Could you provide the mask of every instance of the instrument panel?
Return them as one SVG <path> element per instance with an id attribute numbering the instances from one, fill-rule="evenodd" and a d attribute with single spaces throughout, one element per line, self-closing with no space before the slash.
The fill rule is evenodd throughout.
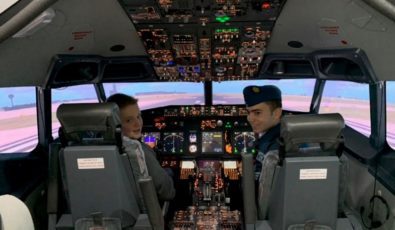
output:
<path id="1" fill-rule="evenodd" d="M 244 152 L 255 154 L 256 150 L 254 144 L 256 138 L 249 125 L 246 119 L 247 112 L 244 106 L 169 106 L 167 107 L 143 111 L 144 125 L 143 130 L 142 141 L 154 149 L 161 155 L 186 156 L 194 157 L 203 155 L 206 156 L 227 156 L 238 155 Z"/>
<path id="2" fill-rule="evenodd" d="M 173 203 L 169 208 L 172 215 L 170 229 L 241 229 L 243 220 L 241 215 L 242 201 L 239 196 L 240 192 L 242 168 L 241 153 L 255 154 L 255 137 L 246 118 L 247 112 L 244 105 L 218 105 L 214 106 L 194 105 L 192 106 L 169 106 L 142 111 L 142 116 L 144 120 L 143 134 L 141 140 L 154 149 L 158 156 L 161 166 L 171 172 L 177 192 L 176 196 L 177 204 Z"/>
<path id="3" fill-rule="evenodd" d="M 235 0 L 137 0 L 126 3 L 125 7 L 133 22 L 151 60 L 158 78 L 165 81 L 205 81 L 242 80 L 255 78 L 261 65 L 267 44 L 270 39 L 273 26 L 282 6 L 283 0 L 255 0 L 251 1 Z"/>

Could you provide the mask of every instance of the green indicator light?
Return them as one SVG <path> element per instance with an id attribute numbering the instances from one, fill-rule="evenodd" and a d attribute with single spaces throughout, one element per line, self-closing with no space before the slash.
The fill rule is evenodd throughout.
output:
<path id="1" fill-rule="evenodd" d="M 216 17 L 216 21 L 221 22 L 219 23 L 224 23 L 230 20 L 230 17 L 226 16 L 219 16 L 221 17 Z"/>

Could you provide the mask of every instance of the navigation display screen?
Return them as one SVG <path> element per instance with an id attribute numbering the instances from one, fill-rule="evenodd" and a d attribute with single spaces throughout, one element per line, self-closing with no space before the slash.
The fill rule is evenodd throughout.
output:
<path id="1" fill-rule="evenodd" d="M 172 153 L 176 154 L 178 153 L 182 154 L 183 152 L 183 144 L 184 140 L 183 133 L 181 132 L 165 132 L 163 136 L 163 150 L 167 153 Z"/>
<path id="2" fill-rule="evenodd" d="M 146 143 L 146 144 L 152 148 L 154 148 L 156 147 L 158 142 L 160 139 L 160 133 L 158 132 L 143 132 L 142 135 L 142 142 Z"/>
<path id="3" fill-rule="evenodd" d="M 222 132 L 202 132 L 202 153 L 222 153 L 223 151 L 223 137 Z"/>
<path id="4" fill-rule="evenodd" d="M 253 132 L 235 132 L 233 138 L 233 152 L 234 154 L 247 153 L 255 153 L 256 151 L 254 145 L 255 139 L 256 139 Z"/>

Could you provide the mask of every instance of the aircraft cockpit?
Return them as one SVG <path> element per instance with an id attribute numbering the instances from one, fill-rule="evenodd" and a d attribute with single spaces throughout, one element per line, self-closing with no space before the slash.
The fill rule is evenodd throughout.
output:
<path id="1" fill-rule="evenodd" d="M 353 228 L 390 230 L 394 227 L 395 179 L 394 175 L 395 123 L 394 92 L 395 6 L 392 0 L 120 0 L 6 0 L 0 4 L 0 194 L 12 194 L 25 201 L 32 212 L 36 229 L 73 229 L 73 220 L 59 227 L 63 215 L 71 215 L 71 210 L 59 167 L 62 127 L 55 112 L 64 104 L 95 104 L 99 107 L 114 93 L 123 93 L 137 98 L 143 121 L 141 141 L 153 149 L 160 166 L 173 178 L 177 196 L 157 218 L 165 221 L 159 224 L 169 229 L 276 229 L 294 209 L 315 196 L 314 192 L 327 187 L 317 197 L 331 197 L 333 201 L 321 203 L 330 207 L 331 227 L 338 223 L 351 229 L 348 219 L 353 219 Z M 259 136 L 250 129 L 242 89 L 250 85 L 275 85 L 281 90 L 283 115 L 298 115 L 316 126 L 309 129 L 297 129 L 295 135 L 305 136 L 310 141 L 320 134 L 335 145 L 314 143 L 316 148 L 298 148 L 306 143 L 292 143 L 271 169 L 276 169 L 275 196 L 279 202 L 275 205 L 263 202 L 255 196 L 255 185 L 254 158 L 258 153 L 256 142 Z M 115 149 L 120 147 L 119 137 L 111 141 L 111 159 L 115 159 L 111 173 L 116 173 L 125 160 Z M 319 227 L 312 216 L 293 221 L 296 230 Z M 337 124 L 342 134 L 323 131 L 318 120 L 324 117 L 325 124 Z M 260 205 L 272 206 L 269 215 L 258 220 L 256 208 Z M 306 157 L 320 155 L 319 161 L 296 159 L 296 155 Z M 292 135 L 278 141 L 283 146 L 295 140 Z M 289 133 L 300 120 L 288 119 Z M 282 210 L 282 202 L 291 201 L 290 209 Z M 93 167 L 103 168 L 102 160 L 96 160 Z M 130 179 L 130 173 L 122 170 L 122 179 Z M 88 184 L 83 184 L 79 170 L 75 177 L 89 190 Z M 322 116 L 329 113 L 340 113 L 338 118 Z M 319 202 L 310 202 L 301 214 Z M 119 192 L 130 190 L 117 183 Z M 112 203 L 110 198 L 106 204 L 122 206 L 123 202 Z M 70 157 L 70 168 L 74 169 L 75 159 Z M 336 198 L 343 206 L 336 211 Z M 307 196 L 293 194 L 293 188 Z M 296 185 L 289 189 L 285 180 Z M 102 145 L 109 144 L 88 136 Z M 90 168 L 89 161 L 83 161 L 83 166 Z M 329 168 L 341 174 L 329 174 Z M 78 211 L 82 203 L 75 199 Z M 111 131 L 119 134 L 118 126 Z"/>

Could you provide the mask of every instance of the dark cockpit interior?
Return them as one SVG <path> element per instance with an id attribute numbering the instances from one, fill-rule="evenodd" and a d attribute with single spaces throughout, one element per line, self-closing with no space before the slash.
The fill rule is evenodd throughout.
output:
<path id="1" fill-rule="evenodd" d="M 195 105 L 182 105 L 183 95 L 178 95 L 178 107 L 173 105 L 141 111 L 144 122 L 142 141 L 155 150 L 161 166 L 172 175 L 177 192 L 174 202 L 171 202 L 166 217 L 166 226 L 175 229 L 241 229 L 255 222 L 253 205 L 240 198 L 240 194 L 254 193 L 254 185 L 247 190 L 242 182 L 243 166 L 242 155 L 249 154 L 254 156 L 258 153 L 255 144 L 257 137 L 252 131 L 246 119 L 247 111 L 244 105 L 236 104 L 225 105 L 213 103 L 213 82 L 266 79 L 276 79 L 315 78 L 319 80 L 348 80 L 368 83 L 377 81 L 369 66 L 369 62 L 363 50 L 346 46 L 330 52 L 324 49 L 310 49 L 302 41 L 290 39 L 284 45 L 289 49 L 302 52 L 271 52 L 267 46 L 271 42 L 273 30 L 285 2 L 281 0 L 266 1 L 214 0 L 158 0 L 147 0 L 129 1 L 125 0 L 120 3 L 133 24 L 138 40 L 133 41 L 141 46 L 143 55 L 123 56 L 88 55 L 73 54 L 74 45 L 69 47 L 70 54 L 60 53 L 53 58 L 49 74 L 45 83 L 45 88 L 52 88 L 89 83 L 95 83 L 97 92 L 105 92 L 101 83 L 131 82 L 203 82 L 205 91 L 204 104 L 200 101 Z M 125 52 L 128 48 L 122 43 L 113 43 L 109 48 L 112 54 Z M 88 32 L 74 33 L 74 39 L 79 40 L 89 36 Z M 328 26 L 325 33 L 336 33 L 336 29 Z M 322 82 L 318 81 L 314 90 L 319 92 Z M 336 212 L 331 220 L 331 225 L 336 225 Z M 338 229 L 347 229 L 347 222 Z M 316 107 L 310 106 L 310 112 L 316 111 Z M 103 93 L 100 101 L 106 101 Z M 339 186 L 335 179 L 333 186 Z"/>
<path id="2" fill-rule="evenodd" d="M 121 92 L 135 96 L 144 107 L 141 112 L 143 124 L 141 141 L 153 149 L 161 167 L 172 177 L 176 191 L 174 200 L 162 203 L 164 223 L 154 223 L 152 216 L 132 218 L 135 229 L 148 229 L 159 225 L 166 229 L 291 229 L 340 229 L 360 229 L 360 220 L 349 218 L 351 212 L 343 207 L 345 184 L 356 194 L 347 198 L 354 214 L 370 204 L 367 190 L 376 188 L 377 165 L 373 168 L 374 157 L 391 150 L 386 139 L 386 82 L 394 80 L 392 62 L 395 49 L 393 23 L 395 12 L 383 12 L 367 0 L 167 0 L 45 0 L 43 4 L 38 1 L 23 0 L 0 15 L 0 87 L 32 87 L 36 96 L 38 140 L 33 156 L 39 156 L 40 166 L 48 164 L 39 173 L 42 178 L 49 177 L 47 190 L 41 198 L 48 205 L 44 223 L 35 224 L 52 229 L 74 229 L 73 216 L 82 217 L 72 212 L 83 206 L 84 215 L 92 210 L 82 204 L 83 198 L 75 196 L 71 205 L 58 161 L 60 149 L 65 146 L 57 135 L 60 124 L 54 115 L 60 104 L 89 103 L 99 107 L 114 93 Z M 243 101 L 242 88 L 251 84 L 263 85 L 267 82 L 284 86 L 292 93 L 284 93 L 283 115 L 292 138 L 288 138 L 287 145 L 301 137 L 326 139 L 313 143 L 324 146 L 336 146 L 328 150 L 318 147 L 304 148 L 304 142 L 295 144 L 297 151 L 284 153 L 280 160 L 261 173 L 271 181 L 254 181 L 254 159 L 258 153 L 256 142 L 259 136 L 253 132 L 247 118 L 248 112 Z M 27 23 L 44 11 L 44 17 L 53 15 L 47 25 L 27 36 L 21 35 L 13 37 L 2 29 L 13 23 L 15 32 L 22 28 L 20 20 L 12 21 L 18 10 L 29 4 L 41 9 L 21 19 Z M 82 146 L 67 149 L 82 158 L 85 150 L 95 158 L 113 159 L 111 174 L 116 174 L 120 165 L 129 164 L 117 151 L 122 148 L 118 142 L 109 149 L 110 156 L 95 150 L 109 144 L 95 137 L 88 142 L 100 145 L 92 147 Z M 77 178 L 77 193 L 89 194 L 92 187 L 84 182 L 77 169 L 69 178 Z M 77 112 L 88 107 L 77 105 L 71 113 L 70 123 L 80 125 L 87 119 Z M 125 205 L 119 197 L 114 204 L 108 195 L 93 194 L 89 203 L 95 205 L 94 197 L 102 197 L 111 208 Z M 277 203 L 268 198 L 260 200 L 254 196 L 260 186 L 272 191 Z M 114 183 L 114 191 L 127 191 L 135 188 L 125 188 L 117 182 L 130 178 L 130 174 L 121 170 L 122 175 Z M 351 182 L 345 180 L 348 163 L 341 157 L 350 155 L 354 169 Z M 75 100 L 64 92 L 77 94 L 90 86 L 94 96 L 86 94 Z M 360 216 L 374 223 L 373 212 L 361 211 Z M 14 95 L 9 93 L 7 101 L 13 105 L 3 111 L 14 111 Z M 359 171 L 366 173 L 364 180 L 370 185 L 359 184 Z M 66 160 L 67 167 L 74 170 L 76 158 Z M 336 92 L 345 91 L 355 86 L 357 93 L 351 92 L 345 96 Z M 6 192 L 15 184 L 31 180 L 27 177 L 21 182 L 9 182 Z M 269 210 L 266 216 L 257 214 L 260 208 Z M 319 114 L 343 112 L 342 117 L 337 114 L 326 117 Z M 188 88 L 184 84 L 199 85 L 199 90 Z M 292 191 L 305 192 L 303 196 L 296 196 Z M 94 167 L 105 167 L 99 159 Z M 315 204 L 330 206 L 326 211 Z M 85 171 L 90 179 L 98 176 Z M 336 134 L 331 133 L 332 123 L 336 128 Z M 185 91 L 176 90 L 185 87 Z"/>

